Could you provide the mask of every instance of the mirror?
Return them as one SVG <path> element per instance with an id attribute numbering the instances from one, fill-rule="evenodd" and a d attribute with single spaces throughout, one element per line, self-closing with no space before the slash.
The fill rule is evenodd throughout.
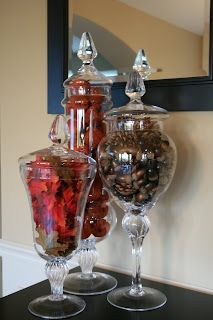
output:
<path id="1" fill-rule="evenodd" d="M 161 0 L 160 2 L 155 0 L 90 0 L 88 5 L 82 0 L 69 0 L 69 59 L 68 64 L 69 76 L 77 72 L 81 65 L 81 61 L 77 58 L 77 52 L 79 45 L 81 36 L 84 31 L 90 32 L 92 36 L 98 51 L 98 56 L 94 62 L 97 68 L 107 76 L 113 77 L 113 81 L 125 81 L 132 67 L 138 49 L 144 48 L 153 71 L 149 79 L 159 79 L 182 78 L 205 76 L 209 76 L 209 32 L 210 0 L 179 0 L 177 5 L 176 0 Z"/>
<path id="2" fill-rule="evenodd" d="M 141 27 L 136 28 L 132 28 L 129 22 L 129 13 L 125 19 L 126 29 L 122 32 L 125 34 L 133 30 L 137 35 L 143 39 L 143 46 L 148 56 L 150 64 L 154 68 L 163 70 L 153 73 L 153 80 L 146 81 L 146 94 L 143 100 L 146 103 L 155 104 L 163 107 L 170 111 L 213 110 L 213 92 L 212 69 L 212 49 L 213 35 L 211 22 L 213 13 L 212 6 L 212 0 L 205 2 L 205 15 L 202 10 L 202 16 L 205 16 L 205 23 L 209 20 L 209 32 L 204 32 L 206 36 L 200 36 L 202 44 L 199 47 L 200 64 L 201 68 L 196 68 L 197 71 L 186 71 L 186 65 L 190 65 L 191 61 L 184 64 L 184 69 L 180 75 L 179 71 L 178 62 L 183 63 L 183 59 L 187 54 L 183 54 L 177 41 L 170 41 L 166 51 L 165 46 L 160 43 L 157 47 L 150 29 L 152 25 L 145 30 L 146 37 L 151 41 L 148 48 L 144 46 L 144 37 Z M 73 61 L 68 58 L 68 43 L 73 33 L 78 39 L 78 34 L 82 31 L 75 31 L 75 14 L 72 15 L 74 24 L 72 33 L 68 34 L 70 21 L 68 19 L 70 6 L 74 4 L 69 0 L 48 0 L 48 113 L 62 113 L 63 109 L 60 105 L 63 95 L 63 82 L 68 76 L 68 60 Z M 135 57 L 135 53 L 138 49 L 140 45 L 135 44 L 135 48 L 130 41 L 125 42 L 124 38 L 120 34 L 120 39 L 124 46 L 130 48 L 128 52 L 124 54 L 121 45 L 118 49 L 114 42 L 108 41 L 109 33 L 113 33 L 113 30 L 108 30 L 100 45 L 97 42 L 96 36 L 93 35 L 93 30 L 89 30 L 92 34 L 100 54 L 104 56 L 118 72 L 126 72 L 125 70 L 132 66 Z M 106 7 L 101 9 L 107 14 L 104 15 L 111 17 L 111 24 L 114 25 L 114 20 L 118 20 L 119 14 L 112 15 L 112 7 L 108 4 L 120 2 L 122 6 L 128 6 L 132 10 L 136 9 L 127 5 L 127 0 L 117 1 L 110 0 L 106 1 L 94 0 L 87 2 L 83 0 L 74 0 L 74 3 L 84 3 L 84 14 L 81 12 L 81 18 L 89 20 L 85 16 L 91 3 L 101 4 L 105 3 Z M 114 106 L 119 106 L 127 101 L 124 91 L 125 87 L 125 82 L 122 78 L 118 78 L 118 82 L 114 82 L 112 89 L 112 94 Z M 115 64 L 112 63 L 109 56 L 105 57 L 103 48 L 106 44 L 109 48 L 111 53 L 115 47 L 114 52 L 118 51 L 118 58 L 124 56 L 130 63 L 130 65 L 122 64 L 123 69 Z M 203 0 L 193 0 L 191 12 L 187 16 L 186 20 L 195 15 L 196 10 Z M 163 60 L 157 59 L 160 56 L 165 58 L 165 62 L 170 60 L 170 69 L 176 69 L 176 73 L 165 75 L 166 67 Z M 155 0 L 131 0 L 131 4 L 140 3 L 152 4 L 160 2 Z M 179 3 L 185 2 L 181 0 L 178 3 L 174 0 L 168 0 L 178 12 Z M 178 54 L 171 62 L 169 56 L 174 49 Z M 153 57 L 150 50 L 153 46 L 157 52 L 157 56 Z M 189 55 L 192 61 L 198 54 L 194 51 Z M 94 16 L 97 15 L 96 19 L 100 18 L 97 11 L 92 11 Z M 146 15 L 154 16 L 149 12 L 146 7 Z M 171 21 L 163 21 L 162 24 L 171 24 Z M 82 19 L 80 25 L 76 30 L 82 29 Z M 163 11 L 168 13 L 166 8 L 163 5 Z M 177 24 L 172 17 L 172 24 Z M 192 1 L 185 1 L 188 5 Z M 106 29 L 106 26 L 101 25 L 99 20 L 99 24 Z M 160 40 L 162 40 L 167 37 L 161 37 Z M 167 34 L 165 29 L 163 34 Z M 164 73 L 163 79 L 160 78 Z M 159 20 L 159 17 L 153 17 Z M 122 26 L 121 31 L 125 28 Z M 118 74 L 118 77 L 123 75 Z"/>

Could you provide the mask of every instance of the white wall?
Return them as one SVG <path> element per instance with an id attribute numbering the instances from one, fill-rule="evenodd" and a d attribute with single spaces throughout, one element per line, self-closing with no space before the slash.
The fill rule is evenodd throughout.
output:
<path id="1" fill-rule="evenodd" d="M 1 148 L 2 219 L 2 239 L 16 243 L 32 246 L 31 224 L 28 203 L 22 183 L 19 176 L 17 161 L 18 157 L 26 153 L 49 145 L 47 135 L 52 117 L 47 115 L 47 23 L 46 0 L 5 0 L 0 3 L 0 24 L 1 39 L 0 62 Z M 177 170 L 173 183 L 165 196 L 151 214 L 152 228 L 144 243 L 143 272 L 156 278 L 169 279 L 182 284 L 194 286 L 199 289 L 213 290 L 213 279 L 212 275 L 213 259 L 213 236 L 212 227 L 213 223 L 212 196 L 213 166 L 212 168 L 213 148 L 212 130 L 213 118 L 213 112 L 181 112 L 172 114 L 167 123 L 167 129 L 177 145 L 179 158 Z M 99 262 L 121 269 L 131 270 L 131 263 L 130 244 L 119 223 L 112 237 L 98 245 L 101 252 Z M 119 214 L 119 222 L 123 215 Z"/>

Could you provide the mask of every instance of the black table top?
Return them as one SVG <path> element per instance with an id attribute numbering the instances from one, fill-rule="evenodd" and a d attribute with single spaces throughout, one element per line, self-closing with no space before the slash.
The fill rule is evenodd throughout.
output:
<path id="1" fill-rule="evenodd" d="M 167 297 L 167 303 L 159 309 L 143 312 L 131 312 L 116 308 L 109 304 L 106 299 L 107 294 L 103 294 L 94 296 L 82 296 L 87 305 L 84 311 L 69 319 L 78 320 L 161 320 L 182 320 L 191 319 L 195 320 L 199 319 L 206 320 L 213 320 L 213 295 L 206 294 L 177 287 L 152 281 L 143 280 L 143 285 L 161 290 Z M 29 313 L 27 307 L 29 302 L 35 298 L 50 293 L 50 287 L 47 280 L 0 299 L 0 320 L 34 320 L 39 319 Z M 105 272 L 114 276 L 118 281 L 118 286 L 130 285 L 131 279 L 129 276 L 122 274 L 95 268 L 95 270 Z M 73 272 L 77 270 L 74 268 Z"/>

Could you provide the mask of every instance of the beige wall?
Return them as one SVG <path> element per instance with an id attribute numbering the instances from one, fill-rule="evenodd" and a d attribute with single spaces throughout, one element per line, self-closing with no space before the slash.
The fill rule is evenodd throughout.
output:
<path id="1" fill-rule="evenodd" d="M 46 0 L 5 0 L 1 2 L 0 14 L 1 30 L 0 71 L 1 139 L 1 154 L 2 214 L 2 239 L 32 245 L 31 224 L 28 203 L 22 183 L 19 176 L 17 160 L 21 155 L 48 145 L 47 133 L 52 117 L 47 115 L 47 35 Z M 177 145 L 179 157 L 176 175 L 170 188 L 165 196 L 151 214 L 152 226 L 150 233 L 144 243 L 143 272 L 150 275 L 176 281 L 183 284 L 189 284 L 199 288 L 213 289 L 212 267 L 213 263 L 213 235 L 212 228 L 213 224 L 212 195 L 213 168 L 212 164 L 213 152 L 212 126 L 213 120 L 213 112 L 182 112 L 171 114 L 171 118 L 167 122 L 167 129 Z M 130 244 L 119 223 L 112 237 L 98 245 L 101 249 L 99 262 L 130 271 L 131 263 Z"/>
<path id="2" fill-rule="evenodd" d="M 162 20 L 145 13 L 116 0 L 106 0 L 108 1 L 92 0 L 89 1 L 90 5 L 86 6 L 84 0 L 68 0 L 74 4 L 70 8 L 70 18 L 72 15 L 72 10 L 76 14 L 89 20 L 104 28 L 115 36 L 135 52 L 140 48 L 144 48 L 149 58 L 150 63 L 154 68 L 159 67 L 164 71 L 152 74 L 152 79 L 164 79 L 178 77 L 185 77 L 203 75 L 202 66 L 202 37 L 198 35 L 175 26 Z M 121 56 L 119 56 L 119 45 L 115 48 L 105 45 L 103 55 L 114 65 L 120 65 Z M 100 34 L 100 37 L 104 38 L 104 34 Z M 110 51 L 114 52 L 113 56 Z M 113 57 L 113 61 L 109 60 Z"/>
<path id="3" fill-rule="evenodd" d="M 42 0 L 3 0 L 1 4 L 0 12 L 1 16 L 0 21 L 1 42 L 0 59 L 1 68 L 0 75 L 1 135 L 1 159 L 2 170 L 1 174 L 2 192 L 2 238 L 23 243 L 31 243 L 31 234 L 29 209 L 24 192 L 23 186 L 19 176 L 17 159 L 22 155 L 48 145 L 48 141 L 47 136 L 50 123 L 50 118 L 47 114 L 47 32 L 46 28 L 47 24 L 47 18 L 46 1 Z"/>

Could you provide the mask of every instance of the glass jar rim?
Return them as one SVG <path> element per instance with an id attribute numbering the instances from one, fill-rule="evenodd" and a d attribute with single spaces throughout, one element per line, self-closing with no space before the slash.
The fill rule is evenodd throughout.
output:
<path id="1" fill-rule="evenodd" d="M 160 107 L 152 105 L 146 105 L 142 103 L 136 104 L 135 104 L 130 103 L 125 106 L 120 107 L 118 108 L 114 108 L 105 113 L 104 117 L 106 121 L 110 121 L 111 120 L 113 121 L 117 119 L 122 118 L 126 119 L 127 118 L 132 119 L 143 120 L 143 119 L 148 117 L 152 119 L 159 120 L 163 120 L 168 118 L 169 117 L 169 113 L 164 109 Z"/>

